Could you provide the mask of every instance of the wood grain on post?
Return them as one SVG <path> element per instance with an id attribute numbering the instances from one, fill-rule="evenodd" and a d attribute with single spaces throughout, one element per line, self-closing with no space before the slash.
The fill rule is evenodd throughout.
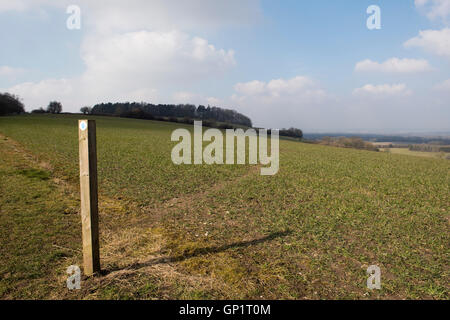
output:
<path id="1" fill-rule="evenodd" d="M 100 271 L 99 239 L 98 216 L 98 200 L 97 177 L 96 131 L 96 125 L 95 120 L 79 120 L 79 148 L 80 170 L 80 188 L 81 208 L 82 230 L 83 250 L 84 272 L 88 276 Z"/>

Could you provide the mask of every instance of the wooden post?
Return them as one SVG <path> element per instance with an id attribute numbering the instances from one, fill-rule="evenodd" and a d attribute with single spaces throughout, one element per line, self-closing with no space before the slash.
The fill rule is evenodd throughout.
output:
<path id="1" fill-rule="evenodd" d="M 83 249 L 84 273 L 89 276 L 96 272 L 100 272 L 99 238 L 98 219 L 98 201 L 97 178 L 97 165 L 96 142 L 96 125 L 95 120 L 79 120 L 79 148 L 80 170 L 80 187 L 82 230 Z"/>

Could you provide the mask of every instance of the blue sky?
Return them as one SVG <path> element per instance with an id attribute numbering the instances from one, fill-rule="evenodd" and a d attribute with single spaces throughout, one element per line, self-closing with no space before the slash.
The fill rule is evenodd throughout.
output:
<path id="1" fill-rule="evenodd" d="M 0 37 L 5 45 L 0 51 L 0 90 L 20 95 L 28 110 L 46 106 L 50 100 L 60 100 L 66 111 L 78 111 L 80 107 L 106 101 L 146 101 L 156 103 L 183 103 L 208 104 L 235 109 L 250 116 L 256 126 L 275 127 L 295 126 L 310 132 L 330 131 L 399 132 L 450 131 L 450 0 L 292 1 L 209 1 L 205 0 L 179 1 L 102 1 L 0 0 Z M 66 7 L 77 4 L 81 10 L 81 30 L 68 30 Z M 368 30 L 366 8 L 375 4 L 381 8 L 381 30 Z"/>

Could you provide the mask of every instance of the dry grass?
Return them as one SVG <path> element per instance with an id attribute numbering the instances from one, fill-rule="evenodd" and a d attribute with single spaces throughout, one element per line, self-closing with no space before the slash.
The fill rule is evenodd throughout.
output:
<path id="1" fill-rule="evenodd" d="M 407 148 L 385 148 L 380 150 L 381 151 L 396 154 L 406 155 L 413 156 L 429 158 L 433 158 L 444 159 L 450 156 L 450 153 L 438 152 L 428 152 L 414 151 L 410 150 Z"/>

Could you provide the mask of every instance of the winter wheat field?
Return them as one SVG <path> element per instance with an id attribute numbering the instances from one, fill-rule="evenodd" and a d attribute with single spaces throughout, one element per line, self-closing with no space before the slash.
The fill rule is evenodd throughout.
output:
<path id="1" fill-rule="evenodd" d="M 101 274 L 95 277 L 84 277 L 81 290 L 68 290 L 66 286 L 66 268 L 71 265 L 82 265 L 78 153 L 78 115 L 26 115 L 0 117 L 0 254 L 0 298 L 7 299 L 252 299 L 449 299 L 449 245 L 450 160 L 332 147 L 280 139 L 280 170 L 274 177 L 259 175 L 260 165 L 175 165 L 171 160 L 171 132 L 181 124 L 144 120 L 87 116 L 97 122 Z M 368 265 L 380 266 L 382 286 L 380 290 L 369 290 L 366 286 Z"/>

